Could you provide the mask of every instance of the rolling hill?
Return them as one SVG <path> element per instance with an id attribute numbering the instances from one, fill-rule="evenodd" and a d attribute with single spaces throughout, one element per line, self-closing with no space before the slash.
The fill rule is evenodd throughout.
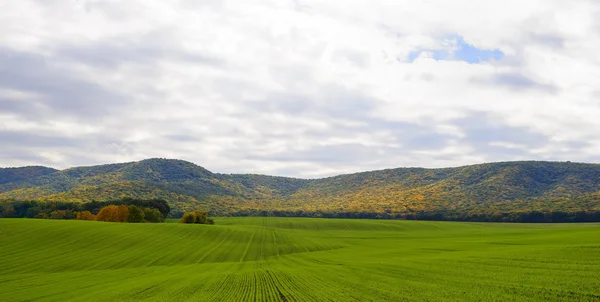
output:
<path id="1" fill-rule="evenodd" d="M 484 216 L 496 221 L 515 213 L 536 212 L 565 212 L 600 211 L 600 165 L 568 162 L 541 162 L 533 161 L 492 163 L 440 169 L 402 168 L 358 173 L 319 179 L 301 179 L 250 174 L 217 174 L 187 161 L 167 159 L 149 159 L 137 162 L 73 168 L 59 171 L 50 168 L 34 167 L 0 169 L 0 200 L 78 201 L 82 202 L 115 200 L 123 197 L 142 198 L 159 198 L 167 200 L 174 209 L 174 216 L 186 210 L 198 208 L 208 210 L 214 215 L 252 215 L 366 217 L 399 218 L 429 218 L 445 218 L 462 220 L 466 217 Z"/>

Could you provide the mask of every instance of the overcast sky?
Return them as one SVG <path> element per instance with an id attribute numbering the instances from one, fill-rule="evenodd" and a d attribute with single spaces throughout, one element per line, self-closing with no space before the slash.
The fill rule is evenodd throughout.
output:
<path id="1" fill-rule="evenodd" d="M 212 171 L 226 173 L 256 173 L 303 177 L 318 177 L 358 171 L 409 166 L 439 167 L 498 161 L 525 159 L 600 162 L 600 1 L 506 0 L 316 1 L 129 0 L 125 1 L 48 0 L 0 2 L 0 166 L 45 165 L 57 168 L 139 160 L 154 157 L 187 159 Z"/>

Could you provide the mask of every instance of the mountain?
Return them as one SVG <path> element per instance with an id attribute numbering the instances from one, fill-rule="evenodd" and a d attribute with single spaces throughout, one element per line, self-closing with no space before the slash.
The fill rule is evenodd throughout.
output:
<path id="1" fill-rule="evenodd" d="M 73 168 L 59 171 L 50 168 L 32 167 L 0 170 L 0 200 L 78 201 L 82 202 L 114 200 L 126 197 L 147 199 L 158 198 L 167 200 L 177 213 L 196 208 L 210 210 L 213 215 L 244 215 L 257 214 L 362 217 L 400 217 L 409 218 L 421 215 L 441 215 L 445 217 L 506 216 L 512 213 L 541 212 L 563 212 L 600 211 L 600 165 L 568 162 L 543 162 L 531 161 L 490 163 L 442 169 L 402 168 L 358 173 L 311 180 L 250 174 L 217 174 L 187 161 L 167 159 L 150 159 L 137 162 Z"/>
<path id="2" fill-rule="evenodd" d="M 268 200 L 277 197 L 283 197 L 292 193 L 309 181 L 298 179 L 257 175 L 235 175 L 215 174 L 199 166 L 182 160 L 164 159 L 149 159 L 136 162 L 72 168 L 48 174 L 23 178 L 0 184 L 0 199 L 7 200 L 75 201 L 85 202 L 113 200 L 128 197 L 143 199 L 160 198 L 169 201 L 175 210 L 188 210 L 196 208 L 212 209 L 213 211 L 230 210 L 235 208 L 239 205 L 250 204 L 249 200 L 258 201 Z"/>

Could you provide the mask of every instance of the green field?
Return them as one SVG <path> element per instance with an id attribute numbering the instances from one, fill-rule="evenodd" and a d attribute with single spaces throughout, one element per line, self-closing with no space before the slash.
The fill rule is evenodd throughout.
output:
<path id="1" fill-rule="evenodd" d="M 576 301 L 600 301 L 600 224 L 512 224 L 287 218 L 216 218 L 216 225 L 146 224 L 125 224 L 88 221 L 71 221 L 0 219 L 0 301 L 51 300 L 112 301 L 141 300 L 170 301 L 427 301 L 477 300 L 482 301 L 528 301 L 551 300 Z"/>

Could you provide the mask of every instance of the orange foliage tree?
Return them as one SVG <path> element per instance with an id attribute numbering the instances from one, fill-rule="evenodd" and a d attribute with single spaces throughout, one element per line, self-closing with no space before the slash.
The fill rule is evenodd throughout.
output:
<path id="1" fill-rule="evenodd" d="M 78 212 L 76 218 L 78 220 L 96 220 L 96 215 L 95 215 L 89 211 L 85 211 L 81 212 Z"/>
<path id="2" fill-rule="evenodd" d="M 118 206 L 114 205 L 108 205 L 110 206 L 103 207 L 96 216 L 96 220 L 100 221 L 113 222 L 125 222 L 129 214 L 128 207 L 129 206 L 123 205 Z"/>

